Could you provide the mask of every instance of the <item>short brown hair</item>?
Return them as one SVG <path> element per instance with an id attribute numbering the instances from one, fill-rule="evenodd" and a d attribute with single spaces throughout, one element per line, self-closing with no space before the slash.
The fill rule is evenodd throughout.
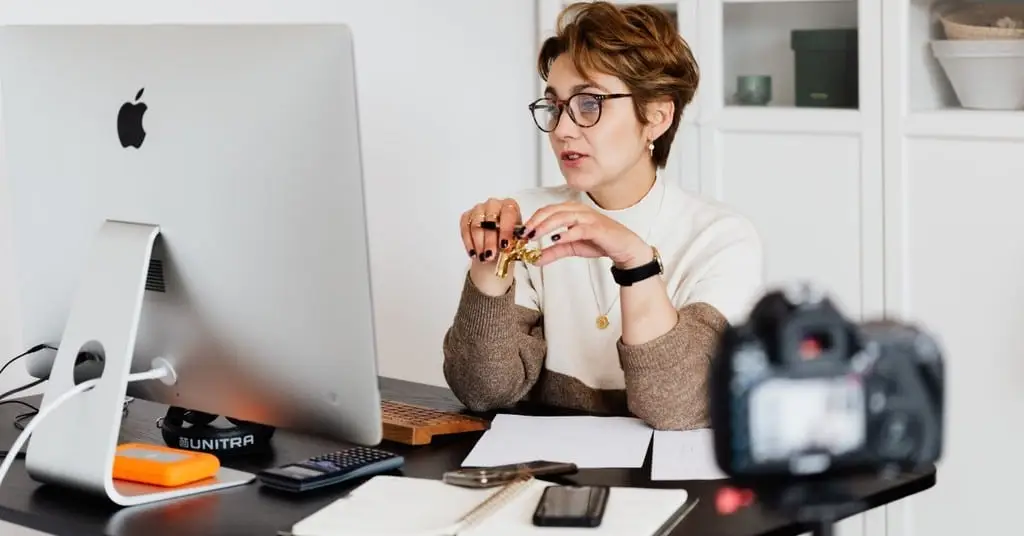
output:
<path id="1" fill-rule="evenodd" d="M 556 35 L 546 39 L 541 46 L 538 61 L 538 73 L 546 82 L 552 63 L 562 54 L 567 52 L 577 71 L 587 77 L 587 73 L 598 72 L 618 77 L 631 89 L 637 119 L 646 124 L 645 106 L 653 100 L 669 97 L 674 103 L 674 114 L 671 125 L 654 143 L 653 160 L 657 167 L 664 168 L 685 107 L 692 101 L 700 79 L 699 68 L 690 48 L 667 13 L 655 7 L 644 5 L 617 6 L 607 2 L 578 2 L 567 6 L 558 18 Z"/>

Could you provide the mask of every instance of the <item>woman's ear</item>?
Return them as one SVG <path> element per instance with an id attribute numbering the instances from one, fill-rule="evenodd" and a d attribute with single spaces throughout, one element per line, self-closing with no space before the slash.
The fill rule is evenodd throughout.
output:
<path id="1" fill-rule="evenodd" d="M 647 117 L 648 121 L 647 128 L 650 139 L 656 139 L 666 132 L 671 125 L 674 113 L 674 104 L 671 98 L 652 102 L 647 107 Z"/>

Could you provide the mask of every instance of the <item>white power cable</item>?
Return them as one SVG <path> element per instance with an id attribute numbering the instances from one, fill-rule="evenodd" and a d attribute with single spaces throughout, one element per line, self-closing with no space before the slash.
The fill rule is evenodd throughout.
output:
<path id="1" fill-rule="evenodd" d="M 90 389 L 98 384 L 99 378 L 88 380 L 77 385 L 71 389 L 63 393 L 51 403 L 41 408 L 19 435 L 7 453 L 0 465 L 0 483 L 1 483 L 27 440 L 37 425 L 53 411 L 73 397 Z M 127 379 L 128 383 L 145 380 L 169 378 L 171 384 L 176 378 L 175 371 L 168 361 L 158 357 L 154 362 L 154 368 L 146 372 L 130 374 Z"/>

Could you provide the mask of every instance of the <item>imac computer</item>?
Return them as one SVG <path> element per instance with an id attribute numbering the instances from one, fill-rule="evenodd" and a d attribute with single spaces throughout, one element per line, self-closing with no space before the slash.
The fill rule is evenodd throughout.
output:
<path id="1" fill-rule="evenodd" d="M 223 468 L 217 478 L 185 489 L 160 489 L 111 479 L 124 396 L 369 446 L 381 442 L 382 433 L 352 36 L 347 26 L 330 24 L 258 25 L 0 26 L 0 90 L 3 172 L 9 185 L 17 295 L 25 345 L 48 343 L 59 350 L 30 356 L 27 367 L 32 376 L 47 378 L 41 411 L 57 403 L 35 429 L 26 456 L 26 467 L 34 479 L 105 495 L 124 506 L 251 482 L 255 475 Z M 61 398 L 84 380 L 74 369 L 92 364 L 96 384 L 64 403 Z M 156 364 L 174 373 L 160 379 L 131 380 Z"/>

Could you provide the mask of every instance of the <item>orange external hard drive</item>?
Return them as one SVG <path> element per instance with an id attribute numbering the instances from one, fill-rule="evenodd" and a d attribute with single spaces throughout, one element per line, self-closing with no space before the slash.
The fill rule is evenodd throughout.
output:
<path id="1" fill-rule="evenodd" d="M 199 481 L 214 476 L 220 468 L 220 463 L 217 457 L 208 453 L 196 452 L 161 446 L 137 443 L 129 443 L 118 446 L 116 450 L 113 469 L 113 478 L 123 480 L 165 487 L 175 487 Z"/>

